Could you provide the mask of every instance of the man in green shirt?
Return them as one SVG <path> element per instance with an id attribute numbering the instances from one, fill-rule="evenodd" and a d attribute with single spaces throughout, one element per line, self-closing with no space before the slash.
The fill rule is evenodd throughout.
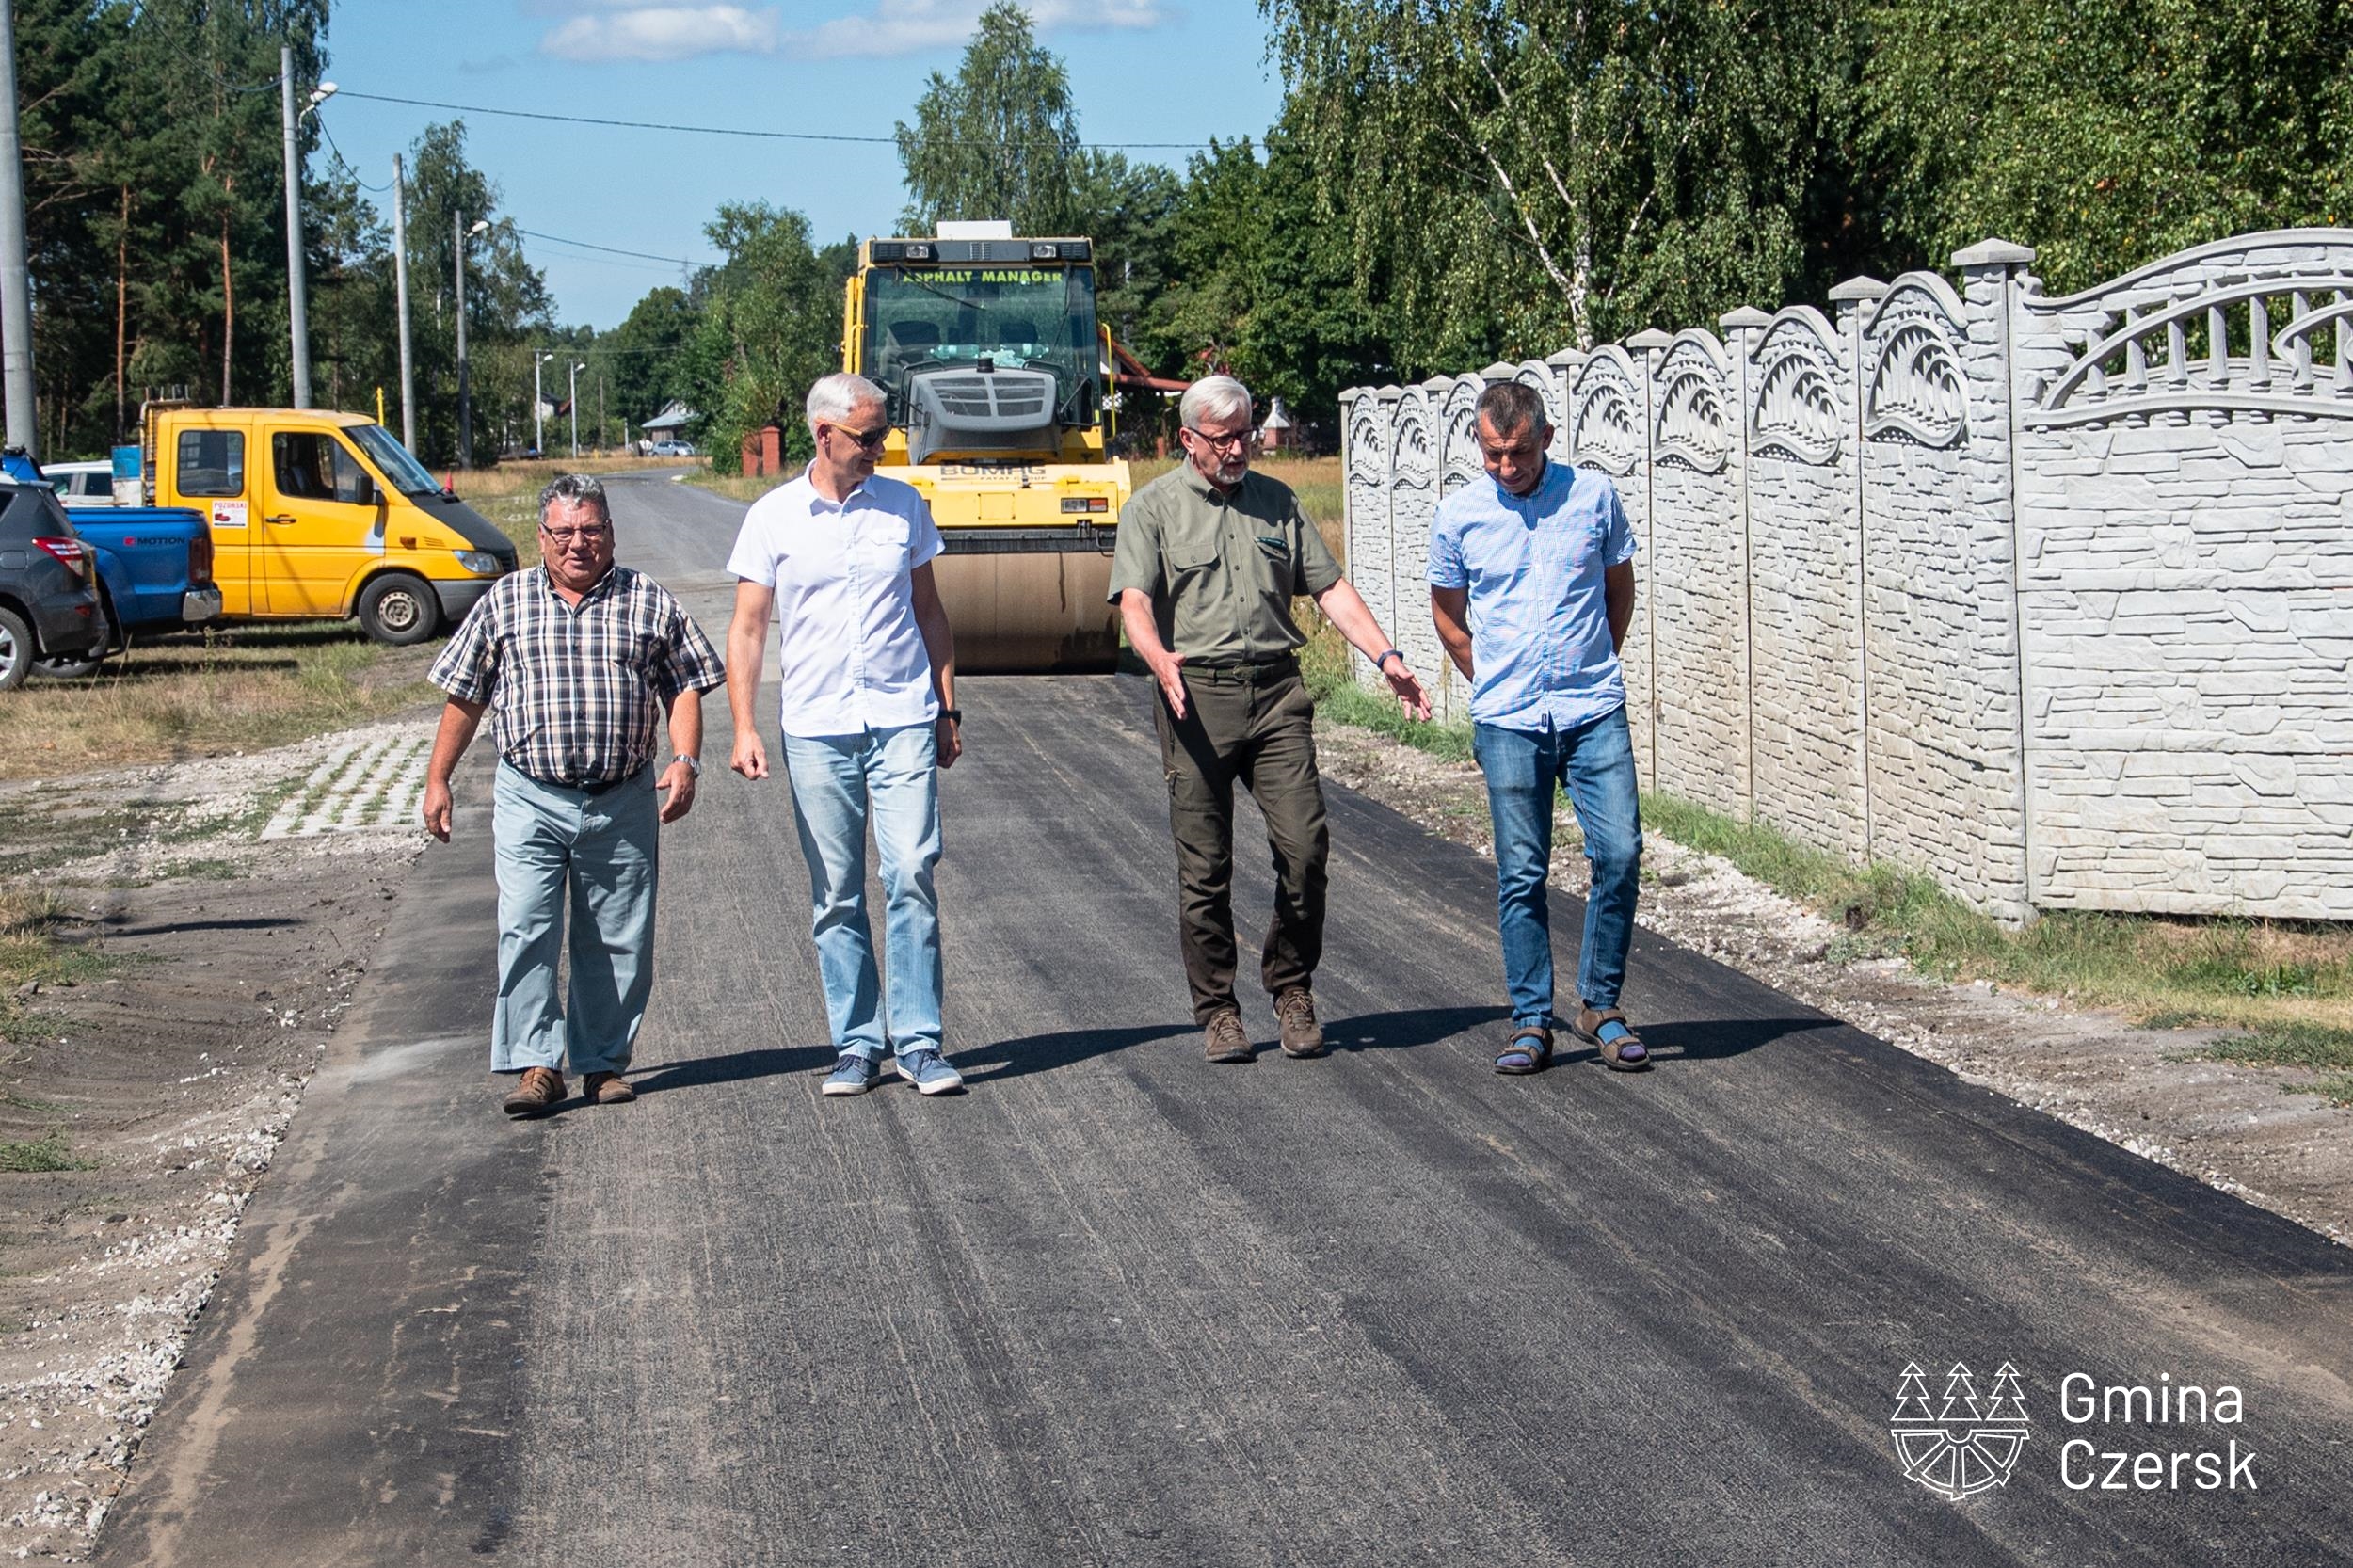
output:
<path id="1" fill-rule="evenodd" d="M 1312 736 L 1313 707 L 1294 654 L 1305 639 L 1290 615 L 1293 597 L 1307 595 L 1350 644 L 1374 661 L 1407 712 L 1425 720 L 1431 712 L 1422 686 L 1341 570 L 1288 486 L 1248 470 L 1254 433 L 1250 394 L 1241 382 L 1221 375 L 1193 384 L 1179 404 L 1185 463 L 1139 489 L 1120 515 L 1110 598 L 1120 606 L 1130 644 L 1154 674 L 1160 695 L 1156 710 L 1178 863 L 1181 945 L 1188 982 L 1210 1062 L 1247 1063 L 1256 1055 L 1234 997 L 1237 952 L 1231 908 L 1233 784 L 1248 787 L 1265 818 L 1277 875 L 1276 901 L 1260 965 L 1287 1055 L 1316 1056 L 1324 1048 L 1310 988 L 1323 941 L 1328 834 Z"/>

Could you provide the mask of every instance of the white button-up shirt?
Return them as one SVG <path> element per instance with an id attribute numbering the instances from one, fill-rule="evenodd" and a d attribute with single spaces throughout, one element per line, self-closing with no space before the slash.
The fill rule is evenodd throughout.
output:
<path id="1" fill-rule="evenodd" d="M 840 503 L 825 500 L 803 475 L 771 492 L 751 505 L 726 569 L 738 578 L 774 589 L 778 622 L 782 729 L 802 738 L 852 734 L 935 720 L 938 712 L 926 647 L 913 609 L 911 571 L 941 553 L 942 542 L 927 504 L 914 488 L 899 480 L 871 476 Z"/>

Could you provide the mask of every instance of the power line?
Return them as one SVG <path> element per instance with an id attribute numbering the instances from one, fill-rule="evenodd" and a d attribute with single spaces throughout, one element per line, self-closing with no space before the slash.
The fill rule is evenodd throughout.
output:
<path id="1" fill-rule="evenodd" d="M 689 258 L 680 255 L 664 256 L 658 253 L 642 252 L 588 242 L 584 242 L 518 228 L 515 232 L 532 238 L 549 242 L 579 247 L 588 249 L 675 264 L 689 262 Z M 709 266 L 720 264 L 705 262 L 691 264 Z"/>
<path id="2" fill-rule="evenodd" d="M 807 142 L 895 146 L 897 137 L 819 134 L 630 120 L 464 104 L 374 94 L 343 88 L 339 96 L 408 106 L 548 121 L 630 129 Z M 1087 142 L 1080 146 L 1105 150 L 1193 150 L 1209 145 L 1208 141 L 1168 141 Z M 1018 145 L 1008 141 L 988 141 L 971 144 L 997 147 Z"/>

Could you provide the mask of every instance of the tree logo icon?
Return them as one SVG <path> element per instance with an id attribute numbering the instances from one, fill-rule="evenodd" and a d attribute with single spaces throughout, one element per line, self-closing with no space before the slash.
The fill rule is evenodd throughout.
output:
<path id="1" fill-rule="evenodd" d="M 1931 1400 L 1925 1373 L 1915 1362 L 1904 1368 L 1889 1429 L 1905 1475 L 1953 1501 L 2002 1486 L 2010 1478 L 2030 1434 L 2017 1368 L 2007 1361 L 1999 1368 L 1989 1395 L 1979 1397 L 1969 1367 L 1957 1361 L 1947 1372 L 1941 1400 Z"/>

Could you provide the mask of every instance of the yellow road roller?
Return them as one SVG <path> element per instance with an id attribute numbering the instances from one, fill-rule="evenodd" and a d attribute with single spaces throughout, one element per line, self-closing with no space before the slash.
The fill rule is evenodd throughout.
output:
<path id="1" fill-rule="evenodd" d="M 1110 671 L 1120 645 L 1116 612 L 1106 603 L 1116 520 L 1132 490 L 1128 462 L 1107 455 L 1116 404 L 1111 336 L 1097 322 L 1092 241 L 1081 237 L 1019 238 L 1003 223 L 942 224 L 936 236 L 867 239 L 846 291 L 842 365 L 885 388 L 891 428 L 878 471 L 912 484 L 927 499 L 945 543 L 934 571 L 953 629 L 960 671 L 1017 673 Z"/>

